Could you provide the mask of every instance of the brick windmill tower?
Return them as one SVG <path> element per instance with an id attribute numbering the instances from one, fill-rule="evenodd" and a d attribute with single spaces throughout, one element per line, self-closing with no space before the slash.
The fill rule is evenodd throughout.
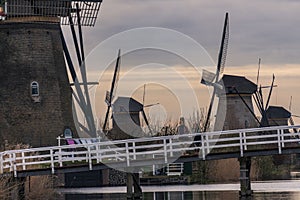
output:
<path id="1" fill-rule="evenodd" d="M 222 80 L 225 90 L 226 91 L 221 91 L 217 94 L 219 98 L 226 99 L 226 115 L 223 127 L 223 130 L 230 130 L 248 128 L 253 128 L 257 127 L 258 123 L 256 120 L 255 115 L 253 115 L 254 111 L 252 97 L 257 90 L 257 85 L 252 82 L 246 78 L 242 76 L 228 75 L 223 75 Z M 221 110 L 218 110 L 217 115 L 217 122 L 218 120 L 218 116 L 221 115 Z M 220 101 L 221 104 L 224 101 Z"/>
<path id="2" fill-rule="evenodd" d="M 62 134 L 68 127 L 76 134 L 72 111 L 72 95 L 75 96 L 76 101 L 82 111 L 88 116 L 86 119 L 87 127 L 81 127 L 88 133 L 95 134 L 95 127 L 89 104 L 86 75 L 85 71 L 82 32 L 81 26 L 94 26 L 102 0 L 72 1 L 74 0 L 0 0 L 0 145 L 2 146 L 5 140 L 11 143 L 24 143 L 33 146 L 40 146 L 55 145 L 57 136 Z M 61 25 L 70 25 L 77 57 L 76 65 L 72 60 L 61 29 Z M 78 25 L 78 33 L 76 34 L 74 25 Z M 82 80 L 77 79 L 78 71 Z M 79 35 L 79 43 L 76 36 Z M 69 80 L 68 71 L 71 78 Z"/>

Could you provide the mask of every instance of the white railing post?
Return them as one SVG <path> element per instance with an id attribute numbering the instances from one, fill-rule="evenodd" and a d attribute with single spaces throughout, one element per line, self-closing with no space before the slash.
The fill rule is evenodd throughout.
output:
<path id="1" fill-rule="evenodd" d="M 279 154 L 281 154 L 281 140 L 280 142 L 281 138 L 280 134 L 281 132 L 279 128 L 277 131 L 278 147 Z"/>
<path id="2" fill-rule="evenodd" d="M 50 153 L 51 165 L 51 171 L 53 175 L 54 173 L 54 160 L 53 149 L 50 149 Z"/>
<path id="3" fill-rule="evenodd" d="M 167 156 L 167 142 L 165 137 L 163 141 L 164 145 L 164 157 L 165 163 L 167 163 L 167 159 L 168 161 Z"/>
<path id="4" fill-rule="evenodd" d="M 282 145 L 283 149 L 285 146 L 284 141 L 285 143 L 284 138 L 284 129 L 280 129 L 282 130 L 280 131 L 281 133 L 281 137 Z"/>
<path id="5" fill-rule="evenodd" d="M 63 165 L 62 160 L 62 152 L 61 148 L 59 148 L 59 152 L 58 157 L 60 167 L 64 166 Z"/>
<path id="6" fill-rule="evenodd" d="M 14 177 L 17 177 L 17 172 L 16 159 L 16 153 L 13 153 L 13 165 Z"/>
<path id="7" fill-rule="evenodd" d="M 243 140 L 244 146 L 244 150 L 247 150 L 247 143 L 246 136 L 246 132 L 243 132 Z"/>
<path id="8" fill-rule="evenodd" d="M 75 163 L 75 159 L 73 158 L 75 158 L 74 153 L 74 149 L 71 150 L 72 155 L 71 153 L 72 163 Z"/>
<path id="9" fill-rule="evenodd" d="M 0 173 L 3 174 L 3 155 L 4 154 L 0 153 Z"/>
<path id="10" fill-rule="evenodd" d="M 242 132 L 239 132 L 240 142 L 240 154 L 242 158 L 243 156 L 243 136 Z"/>
<path id="11" fill-rule="evenodd" d="M 10 168 L 10 172 L 14 171 L 13 170 L 13 165 L 12 154 L 10 152 L 9 154 Z"/>
<path id="12" fill-rule="evenodd" d="M 173 145 L 172 140 L 170 137 L 169 139 L 170 153 L 170 157 L 173 157 Z"/>
<path id="13" fill-rule="evenodd" d="M 57 138 L 58 142 L 58 146 L 61 146 L 61 136 L 58 136 Z"/>
<path id="14" fill-rule="evenodd" d="M 89 166 L 89 170 L 92 170 L 92 165 L 91 152 L 91 145 L 88 145 L 88 158 Z"/>
<path id="15" fill-rule="evenodd" d="M 1 17 L 0 15 L 0 20 L 2 17 L 2 20 L 6 20 L 8 13 L 8 9 L 7 0 L 5 0 L 4 7 L 4 16 Z"/>
<path id="16" fill-rule="evenodd" d="M 205 154 L 205 144 L 204 137 L 204 133 L 202 133 L 201 136 L 201 142 L 202 156 L 203 160 L 205 160 L 206 159 Z"/>
<path id="17" fill-rule="evenodd" d="M 88 151 L 84 151 L 86 152 L 85 155 L 85 160 L 88 164 L 89 160 L 89 155 Z M 88 148 L 86 145 L 85 148 Z"/>
<path id="18" fill-rule="evenodd" d="M 130 163 L 129 158 L 130 160 L 129 149 L 128 142 L 125 143 L 126 152 L 127 166 L 130 166 Z"/>
<path id="19" fill-rule="evenodd" d="M 208 135 L 206 132 L 205 134 L 206 148 L 206 153 L 208 154 L 210 151 L 210 144 L 209 140 Z"/>
<path id="20" fill-rule="evenodd" d="M 181 171 L 180 169 L 181 173 L 182 174 L 184 170 L 184 163 L 180 163 Z"/>
<path id="21" fill-rule="evenodd" d="M 136 153 L 135 142 L 133 140 L 132 144 L 133 152 L 133 159 L 136 160 Z"/>
<path id="22" fill-rule="evenodd" d="M 155 168 L 155 164 L 153 164 L 152 167 L 152 174 L 153 176 L 157 174 L 155 174 L 156 169 Z"/>
<path id="23" fill-rule="evenodd" d="M 26 170 L 25 156 L 24 152 L 21 153 L 22 157 L 22 169 L 25 170 Z"/>
<path id="24" fill-rule="evenodd" d="M 102 160 L 100 150 L 101 149 L 100 144 L 97 144 L 96 146 L 96 150 L 97 154 L 96 152 L 97 158 L 97 163 L 101 162 Z"/>
<path id="25" fill-rule="evenodd" d="M 155 171 L 156 167 L 155 169 L 155 164 L 152 165 L 153 175 L 155 175 Z M 152 158 L 155 159 L 155 154 L 152 154 Z"/>

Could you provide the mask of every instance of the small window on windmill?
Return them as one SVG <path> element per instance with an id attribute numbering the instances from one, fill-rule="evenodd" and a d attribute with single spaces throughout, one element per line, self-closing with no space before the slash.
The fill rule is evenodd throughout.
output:
<path id="1" fill-rule="evenodd" d="M 73 138 L 73 134 L 70 128 L 66 128 L 64 131 L 64 138 L 67 139 Z"/>
<path id="2" fill-rule="evenodd" d="M 40 102 L 39 86 L 38 82 L 34 81 L 31 83 L 31 96 L 35 103 L 36 102 Z"/>

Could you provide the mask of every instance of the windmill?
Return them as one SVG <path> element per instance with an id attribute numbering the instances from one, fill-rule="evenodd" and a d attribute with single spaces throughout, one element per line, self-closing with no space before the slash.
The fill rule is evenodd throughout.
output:
<path id="1" fill-rule="evenodd" d="M 94 26 L 96 21 L 102 0 L 79 0 L 75 1 L 69 0 L 6 0 L 4 6 L 0 5 L 1 9 L 4 9 L 4 14 L 0 23 L 0 68 L 1 72 L 0 79 L 0 99 L 6 106 L 1 108 L 0 125 L 0 137 L 8 139 L 11 143 L 18 142 L 25 143 L 34 146 L 47 146 L 56 144 L 56 137 L 68 127 L 75 131 L 75 126 L 72 114 L 72 94 L 76 103 L 86 119 L 87 127 L 82 122 L 78 122 L 79 130 L 84 132 L 93 137 L 96 133 L 88 91 L 89 82 L 87 82 L 85 64 L 84 43 L 82 35 L 82 26 Z M 62 32 L 61 25 L 69 25 L 72 33 L 77 59 L 77 64 L 72 59 Z M 72 81 L 69 81 L 68 74 L 69 70 Z M 77 35 L 74 26 L 78 26 Z"/>
<path id="2" fill-rule="evenodd" d="M 289 111 L 288 112 L 285 108 L 278 106 L 270 106 L 270 102 L 273 90 L 274 87 L 278 87 L 275 84 L 275 75 L 273 74 L 272 80 L 270 85 L 268 86 L 258 86 L 259 82 L 261 65 L 261 58 L 259 58 L 258 65 L 257 80 L 256 78 L 257 84 L 257 89 L 255 93 L 253 98 L 255 102 L 257 108 L 260 114 L 261 118 L 260 120 L 258 119 L 252 110 L 251 109 L 251 113 L 256 120 L 259 125 L 259 127 L 267 127 L 271 125 L 287 125 L 287 120 L 279 120 L 278 122 L 278 119 L 289 119 L 291 123 L 293 123 L 293 119 L 291 119 L 291 115 Z M 239 95 L 239 96 L 242 100 L 249 111 L 249 106 L 244 100 L 244 99 L 236 88 L 234 88 Z M 263 94 L 263 89 L 269 89 L 268 96 L 267 94 L 267 98 L 265 101 Z"/>
<path id="3" fill-rule="evenodd" d="M 203 73 L 201 83 L 208 86 L 213 86 L 213 91 L 210 102 L 204 127 L 204 132 L 208 131 L 210 120 L 211 122 L 211 115 L 212 109 L 216 94 L 216 89 L 221 87 L 223 87 L 218 84 L 220 75 L 222 74 L 224 70 L 227 52 L 229 36 L 229 22 L 228 13 L 226 13 L 225 18 L 222 37 L 221 44 L 219 52 L 216 73 L 214 74 L 208 71 L 204 70 L 203 69 Z"/>
<path id="4" fill-rule="evenodd" d="M 119 50 L 118 54 L 111 84 L 110 91 L 107 91 L 105 101 L 107 105 L 107 108 L 105 116 L 104 123 L 102 129 L 105 134 L 112 139 L 127 139 L 129 134 L 132 132 L 136 132 L 136 137 L 142 133 L 139 114 L 141 113 L 146 124 L 151 134 L 152 132 L 144 110 L 144 108 L 153 105 L 144 106 L 145 96 L 145 91 L 143 97 L 143 104 L 130 97 L 119 97 L 114 101 L 115 94 L 118 82 L 119 76 L 120 67 L 121 59 L 121 51 Z M 108 130 L 108 121 L 110 110 L 112 110 L 112 116 L 113 126 L 111 130 Z"/>
<path id="5" fill-rule="evenodd" d="M 270 86 L 258 86 L 259 82 L 261 65 L 261 58 L 259 58 L 258 63 L 258 69 L 256 81 L 257 89 L 255 93 L 253 98 L 255 102 L 257 108 L 261 116 L 261 118 L 260 120 L 258 119 L 253 111 L 251 111 L 251 113 L 259 125 L 261 127 L 265 127 L 269 126 L 268 115 L 267 117 L 267 112 L 269 108 L 270 101 L 274 87 L 277 87 L 277 85 L 274 85 L 275 77 L 275 76 L 273 73 L 272 80 Z M 263 89 L 268 89 L 269 87 L 269 91 L 267 99 L 265 103 L 263 95 Z M 240 94 L 238 90 L 235 87 L 236 92 L 240 95 L 238 96 L 243 100 L 243 98 Z M 247 107 L 249 111 L 249 107 L 248 104 L 244 101 L 243 101 L 246 107 Z"/>

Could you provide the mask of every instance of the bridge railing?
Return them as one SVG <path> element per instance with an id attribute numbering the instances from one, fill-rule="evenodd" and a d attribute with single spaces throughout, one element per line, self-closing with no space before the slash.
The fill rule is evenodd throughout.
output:
<path id="1" fill-rule="evenodd" d="M 208 153 L 230 153 L 234 152 L 239 153 L 240 157 L 243 157 L 245 152 L 253 150 L 262 151 L 269 149 L 276 149 L 280 155 L 283 149 L 289 147 L 296 148 L 300 148 L 300 132 L 299 134 L 300 125 L 295 126 L 285 126 L 247 129 L 213 132 L 197 133 L 157 137 L 141 138 L 125 140 L 111 141 L 105 141 L 93 143 L 68 145 L 4 151 L 0 153 L 0 173 L 13 172 L 16 177 L 18 171 L 42 169 L 45 168 L 49 169 L 54 173 L 56 168 L 78 165 L 88 165 L 91 171 L 94 165 L 100 163 L 108 164 L 113 163 L 123 163 L 122 167 L 132 167 L 136 166 L 137 161 L 151 161 L 157 159 L 164 163 L 172 163 L 180 156 L 187 154 L 198 154 L 199 159 L 205 160 Z M 202 140 L 194 141 L 195 136 L 199 136 Z"/>

